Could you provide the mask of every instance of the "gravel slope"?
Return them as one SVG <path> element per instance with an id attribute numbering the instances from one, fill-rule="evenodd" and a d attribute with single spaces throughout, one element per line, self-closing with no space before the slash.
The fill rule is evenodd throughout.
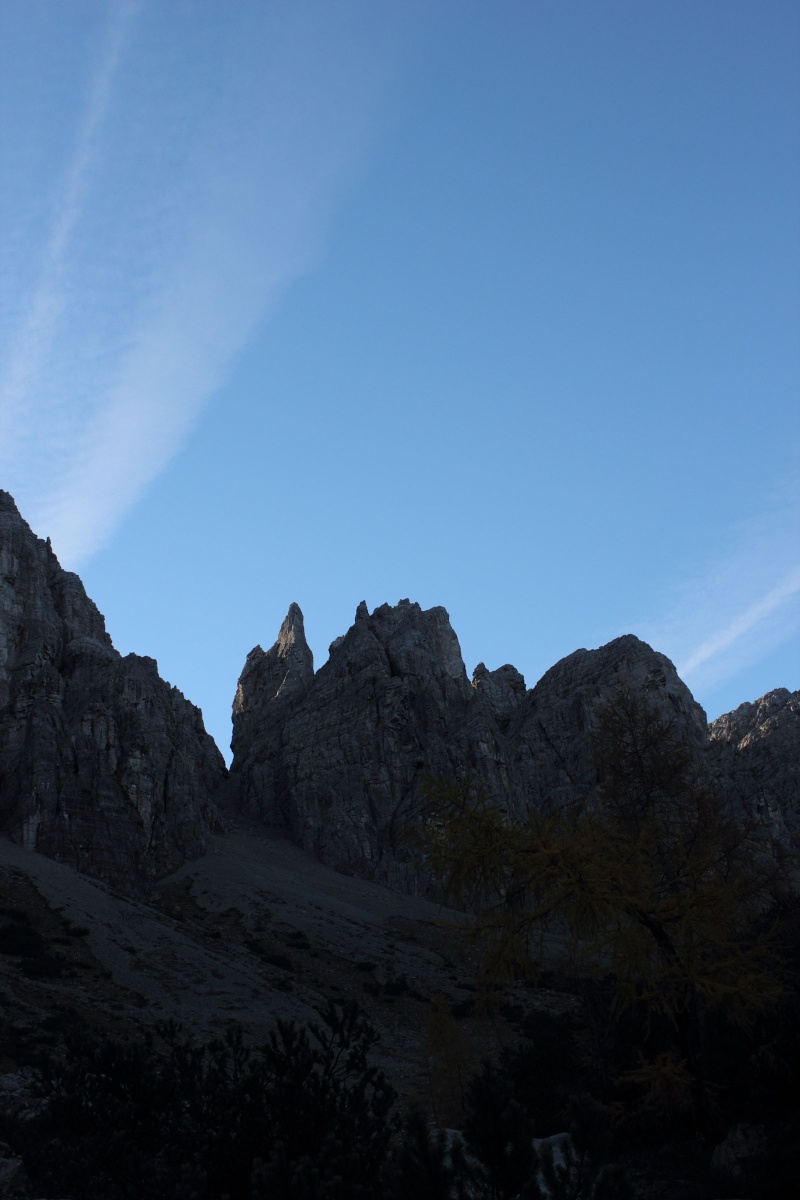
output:
<path id="1" fill-rule="evenodd" d="M 255 1042 L 265 1037 L 277 1018 L 311 1020 L 327 999 L 357 999 L 380 1035 L 373 1057 L 403 1094 L 425 1091 L 426 1029 L 431 998 L 439 992 L 466 1013 L 472 993 L 470 951 L 443 922 L 459 922 L 459 915 L 434 904 L 336 873 L 282 837 L 238 822 L 226 835 L 216 838 L 212 851 L 162 881 L 152 903 L 137 902 L 55 861 L 0 839 L 0 876 L 8 905 L 26 884 L 29 897 L 15 903 L 31 910 L 32 887 L 42 901 L 31 919 L 66 966 L 59 978 L 30 979 L 20 973 L 21 960 L 0 955 L 0 992 L 7 1013 L 27 1011 L 30 1025 L 71 1007 L 98 1024 L 140 1028 L 170 1017 L 206 1037 L 237 1020 Z M 476 1047 L 486 1042 L 486 1031 L 466 1015 Z M 80 939 L 57 936 L 59 921 L 63 930 L 81 929 Z M 93 970 L 69 946 L 92 959 Z"/>

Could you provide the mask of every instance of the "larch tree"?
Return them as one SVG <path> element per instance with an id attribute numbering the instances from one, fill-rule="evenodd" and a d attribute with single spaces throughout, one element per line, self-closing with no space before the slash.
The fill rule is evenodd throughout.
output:
<path id="1" fill-rule="evenodd" d="M 620 686 L 614 700 L 597 715 L 593 743 L 600 795 L 592 800 L 554 813 L 532 808 L 523 819 L 511 820 L 476 789 L 440 783 L 429 788 L 424 842 L 429 863 L 444 882 L 449 897 L 471 910 L 484 947 L 483 972 L 492 982 L 534 971 L 537 963 L 552 955 L 554 940 L 567 949 L 573 965 L 613 978 L 615 1013 L 634 1007 L 648 1021 L 663 1017 L 673 1032 L 673 1051 L 642 1065 L 638 1083 L 686 1097 L 699 1132 L 709 1128 L 709 1092 L 706 1074 L 706 1023 L 709 1013 L 723 1011 L 728 1019 L 742 1022 L 775 1004 L 781 994 L 780 972 L 776 970 L 776 926 L 766 918 L 782 888 L 787 872 L 752 822 L 735 812 L 705 772 L 699 756 L 681 739 L 674 723 L 644 693 Z"/>

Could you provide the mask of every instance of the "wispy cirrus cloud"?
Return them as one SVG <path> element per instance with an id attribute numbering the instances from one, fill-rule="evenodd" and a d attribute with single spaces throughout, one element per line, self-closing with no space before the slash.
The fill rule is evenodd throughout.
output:
<path id="1" fill-rule="evenodd" d="M 718 664 L 721 657 L 735 651 L 738 645 L 744 648 L 747 639 L 756 635 L 763 636 L 769 622 L 774 619 L 786 617 L 788 606 L 800 598 L 800 566 L 764 595 L 749 605 L 723 627 L 701 642 L 686 661 L 680 665 L 680 672 L 689 679 L 703 670 Z M 790 620 L 777 635 L 779 639 L 782 633 L 789 637 L 794 631 Z M 744 653 L 752 653 L 751 647 Z"/>
<path id="2" fill-rule="evenodd" d="M 5 367 L 0 374 L 0 475 L 38 531 L 51 536 L 64 563 L 76 567 L 99 549 L 143 491 L 176 453 L 205 403 L 224 380 L 232 362 L 280 300 L 287 286 L 316 262 L 331 209 L 368 143 L 382 70 L 383 44 L 324 9 L 246 4 L 195 9 L 122 1 L 112 8 L 101 50 L 85 87 L 82 110 L 75 115 L 73 147 L 57 187 L 49 230 L 36 246 L 20 242 L 7 253 L 32 256 L 39 265 L 13 320 L 6 323 Z"/>
<path id="3" fill-rule="evenodd" d="M 661 616 L 641 626 L 641 635 L 675 661 L 679 673 L 697 696 L 711 692 L 800 635 L 800 488 L 797 480 L 788 481 L 753 517 L 731 529 L 721 531 L 721 544 L 704 567 L 677 583 L 667 599 Z"/>
<path id="4" fill-rule="evenodd" d="M 86 204 L 91 167 L 98 154 L 98 138 L 107 112 L 111 90 L 137 5 L 134 0 L 124 0 L 114 6 L 96 66 L 89 77 L 85 103 L 77 125 L 72 151 L 62 178 L 56 186 L 56 198 L 50 229 L 34 260 L 38 268 L 30 294 L 21 300 L 18 325 L 0 375 L 0 461 L 5 467 L 12 454 L 20 453 L 31 434 L 30 412 L 36 409 L 36 390 L 52 350 L 61 317 L 69 300 L 68 255 L 75 230 Z"/>

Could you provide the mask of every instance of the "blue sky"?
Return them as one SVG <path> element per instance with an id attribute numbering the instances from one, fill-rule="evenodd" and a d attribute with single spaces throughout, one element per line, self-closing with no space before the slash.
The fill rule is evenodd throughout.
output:
<path id="1" fill-rule="evenodd" d="M 34 528 L 83 579 L 119 649 L 157 657 L 162 674 L 202 707 L 208 728 L 227 751 L 231 699 L 248 650 L 272 643 L 291 600 L 300 603 L 318 667 L 363 598 L 371 607 L 406 597 L 448 608 L 468 667 L 514 662 L 530 686 L 561 656 L 633 631 L 672 658 L 711 718 L 775 687 L 800 688 L 800 8 L 793 2 L 496 0 L 317 0 L 13 0 L 0 6 L 0 479 Z"/>

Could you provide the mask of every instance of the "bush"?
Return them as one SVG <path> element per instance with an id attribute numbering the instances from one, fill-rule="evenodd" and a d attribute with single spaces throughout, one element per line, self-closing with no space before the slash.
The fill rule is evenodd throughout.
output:
<path id="1" fill-rule="evenodd" d="M 37 1116 L 24 1122 L 7 1119 L 1 1133 L 23 1157 L 37 1192 L 109 1200 L 223 1200 L 379 1200 L 389 1146 L 396 1125 L 391 1116 L 395 1095 L 366 1057 L 376 1037 L 354 1005 L 328 1005 L 317 1023 L 303 1027 L 279 1022 L 266 1044 L 253 1051 L 244 1045 L 241 1029 L 232 1029 L 223 1040 L 198 1045 L 172 1024 L 159 1028 L 160 1044 L 151 1038 L 135 1043 L 73 1039 L 62 1055 L 43 1064 L 40 1089 L 45 1102 Z"/>
<path id="2" fill-rule="evenodd" d="M 26 924 L 6 924 L 0 927 L 0 953 L 33 958 L 42 956 L 44 952 L 44 943 L 41 935 L 36 931 Z"/>

